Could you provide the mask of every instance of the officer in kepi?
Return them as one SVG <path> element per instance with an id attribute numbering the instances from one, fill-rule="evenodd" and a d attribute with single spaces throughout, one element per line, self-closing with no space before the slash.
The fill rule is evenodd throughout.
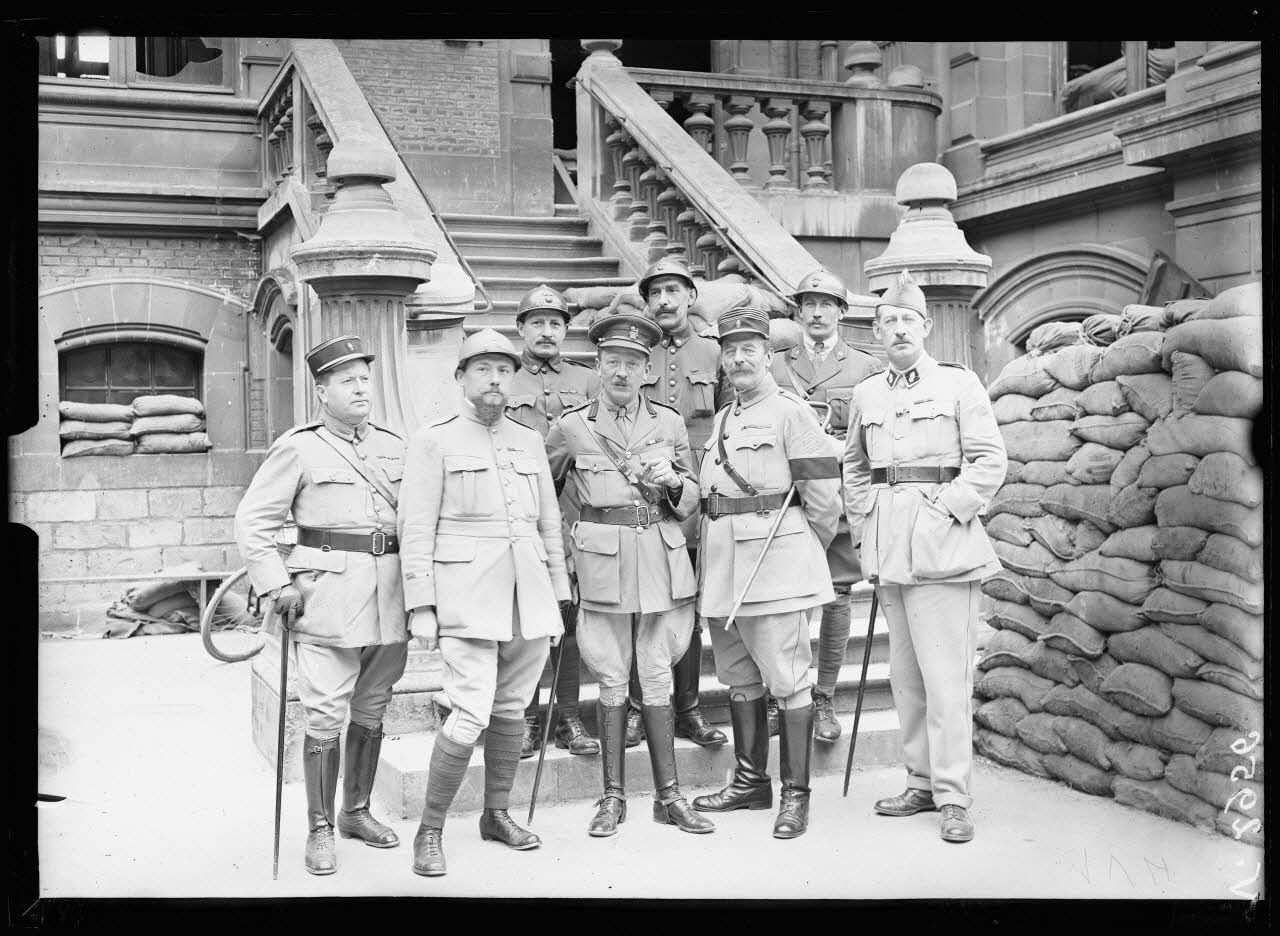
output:
<path id="1" fill-rule="evenodd" d="M 296 649 L 298 694 L 308 719 L 302 752 L 309 828 L 305 854 L 306 871 L 319 875 L 335 873 L 334 810 L 339 763 L 338 738 L 349 715 L 343 763 L 343 809 L 335 816 L 339 834 L 383 849 L 400 843 L 395 832 L 372 816 L 369 807 L 382 739 L 382 720 L 395 683 L 406 669 L 407 639 L 396 528 L 399 490 L 404 464 L 404 443 L 400 436 L 371 422 L 371 354 L 364 352 L 360 337 L 345 335 L 321 343 L 305 354 L 320 407 L 320 418 L 284 433 L 273 445 L 237 508 L 234 533 L 255 590 L 271 598 L 276 614 L 299 613 L 293 628 Z M 297 525 L 297 545 L 283 558 L 274 540 L 291 509 Z"/>
<path id="2" fill-rule="evenodd" d="M 772 788 L 767 769 L 769 745 L 765 687 L 780 701 L 781 798 L 773 834 L 780 839 L 802 835 L 808 827 L 810 760 L 814 722 L 808 613 L 834 599 L 824 552 L 835 535 L 839 511 L 840 472 L 826 435 L 809 404 L 773 381 L 768 311 L 748 304 L 723 313 L 717 323 L 723 365 L 735 395 L 720 411 L 712 437 L 706 442 L 699 482 L 702 512 L 698 610 L 711 633 L 718 679 L 729 688 L 736 767 L 730 784 L 718 793 L 694 798 L 693 807 L 700 810 L 766 809 L 772 805 Z M 732 629 L 725 626 L 738 601 L 741 605 Z M 784 511 L 771 541 L 768 537 L 780 510 Z M 754 579 L 751 572 L 763 555 Z"/>
<path id="3" fill-rule="evenodd" d="M 475 742 L 484 731 L 484 810 L 478 823 L 481 837 L 521 851 L 539 846 L 540 838 L 517 825 L 508 812 L 509 798 L 521 752 L 524 710 L 546 662 L 549 642 L 562 635 L 562 609 L 571 599 L 564 559 L 560 514 L 541 434 L 505 416 L 512 379 L 521 362 L 511 343 L 493 329 L 483 329 L 462 342 L 455 377 L 462 390 L 461 412 L 416 431 L 408 444 L 399 524 L 405 605 L 411 612 L 410 631 L 430 649 L 439 648 L 445 664 L 444 686 L 452 710 L 433 740 L 423 815 L 414 842 L 413 872 L 432 877 L 447 872 L 442 840 L 445 816 L 465 776 Z"/>
<path id="4" fill-rule="evenodd" d="M 849 402 L 854 387 L 867 376 L 884 368 L 875 356 L 850 346 L 837 332 L 838 323 L 848 311 L 847 291 L 842 280 L 821 268 L 803 278 L 791 298 L 798 307 L 798 319 L 803 328 L 802 342 L 790 350 L 774 355 L 772 374 L 779 385 L 814 403 L 826 403 L 829 408 L 828 432 L 834 437 L 830 443 L 837 458 L 842 457 L 848 421 Z M 851 624 L 850 587 L 862 578 L 846 518 L 841 514 L 836 536 L 826 553 L 836 598 L 822 607 L 818 648 L 817 683 L 813 691 L 816 715 L 815 740 L 834 744 L 843 731 L 835 716 L 833 701 L 840 669 L 844 659 Z"/>
<path id="5" fill-rule="evenodd" d="M 676 409 L 641 396 L 639 388 L 661 330 L 643 315 L 615 314 L 596 321 L 587 335 L 598 347 L 597 367 L 602 383 L 601 395 L 591 403 L 566 412 L 547 437 L 548 458 L 557 485 L 572 484 L 581 513 L 569 539 L 577 570 L 581 608 L 578 635 L 583 657 L 599 678 L 601 735 L 603 743 L 603 793 L 587 832 L 596 837 L 612 836 L 626 816 L 623 765 L 629 677 L 634 652 L 640 676 L 643 718 L 654 781 L 653 820 L 694 833 L 712 833 L 715 824 L 692 810 L 680 790 L 675 763 L 671 665 L 686 652 L 693 627 L 696 581 L 679 521 L 697 513 L 698 493 L 685 423 Z"/>
<path id="6" fill-rule="evenodd" d="M 601 385 L 594 369 L 560 354 L 570 318 L 568 302 L 560 292 L 544 284 L 532 289 L 519 301 L 515 323 L 523 342 L 519 367 L 512 381 L 507 412 L 514 420 L 538 431 L 544 439 L 564 411 L 595 398 Z M 580 681 L 580 656 L 575 633 L 576 607 L 565 614 L 565 634 L 559 651 L 563 656 L 555 697 L 557 720 L 554 737 L 557 747 L 567 748 L 572 755 L 597 755 L 600 744 L 588 733 L 579 715 Z M 538 752 L 541 736 L 538 690 L 536 684 L 526 712 L 521 758 L 529 757 Z M 566 530 L 577 519 L 576 506 L 568 496 L 559 502 Z M 566 544 L 566 556 L 573 581 L 572 561 Z"/>
<path id="7" fill-rule="evenodd" d="M 853 541 L 860 544 L 861 568 L 875 587 L 889 626 L 891 686 L 900 724 L 907 778 L 905 792 L 875 802 L 877 814 L 907 817 L 921 811 L 941 810 L 941 839 L 950 842 L 970 842 L 975 832 L 969 815 L 972 754 L 971 701 L 980 580 L 1002 568 L 979 519 L 1006 476 L 1007 456 L 988 396 L 976 374 L 960 364 L 935 361 L 922 346 L 933 325 L 922 292 L 905 271 L 878 302 L 873 330 L 887 353 L 889 368 L 860 382 L 852 395 L 844 467 L 844 492 Z"/>

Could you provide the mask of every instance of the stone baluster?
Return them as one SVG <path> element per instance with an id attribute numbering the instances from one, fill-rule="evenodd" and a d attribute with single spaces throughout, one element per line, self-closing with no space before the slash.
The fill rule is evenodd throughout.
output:
<path id="1" fill-rule="evenodd" d="M 707 152 L 711 151 L 711 143 L 714 132 L 714 120 L 709 114 L 715 102 L 714 96 L 706 93 L 690 93 L 685 104 L 691 113 L 683 122 L 683 126 L 691 137 Z"/>
<path id="2" fill-rule="evenodd" d="M 679 229 L 679 217 L 686 203 L 669 176 L 664 173 L 666 187 L 658 194 L 657 203 L 663 218 L 667 235 L 665 255 L 687 262 L 688 258 L 686 245 Z"/>
<path id="3" fill-rule="evenodd" d="M 844 65 L 851 73 L 844 84 L 854 87 L 877 88 L 883 86 L 877 72 L 883 61 L 882 52 L 874 41 L 857 41 L 850 44 L 846 53 Z"/>
<path id="4" fill-rule="evenodd" d="M 718 268 L 720 249 L 719 240 L 714 230 L 705 217 L 699 212 L 697 216 L 696 240 L 695 245 L 704 276 L 709 280 L 715 279 L 718 275 Z"/>
<path id="5" fill-rule="evenodd" d="M 793 106 L 792 101 L 784 98 L 765 98 L 760 101 L 762 110 L 769 119 L 762 128 L 767 141 L 769 153 L 769 176 L 764 186 L 767 190 L 788 189 L 796 189 L 790 177 L 789 165 L 788 142 L 792 132 L 790 116 Z"/>
<path id="6" fill-rule="evenodd" d="M 292 103 L 288 103 L 280 119 L 281 144 L 284 163 L 283 175 L 287 176 L 293 172 L 295 160 L 294 147 L 293 118 L 294 110 Z"/>
<path id="7" fill-rule="evenodd" d="M 838 82 L 838 40 L 819 40 L 820 70 L 821 80 L 828 82 Z"/>
<path id="8" fill-rule="evenodd" d="M 639 180 L 645 169 L 643 151 L 631 139 L 632 146 L 623 157 L 624 168 L 628 176 L 630 190 L 632 194 L 628 214 L 628 223 L 630 238 L 634 241 L 641 241 L 646 236 L 649 220 L 647 201 L 643 196 Z"/>
<path id="9" fill-rule="evenodd" d="M 747 95 L 730 95 L 725 98 L 725 107 L 732 115 L 724 121 L 724 127 L 729 139 L 731 161 L 729 167 L 732 177 L 743 186 L 751 186 L 750 168 L 747 159 L 750 132 L 755 126 L 754 122 L 748 115 L 754 103 L 754 98 Z"/>
<path id="10" fill-rule="evenodd" d="M 730 274 L 746 274 L 735 255 L 729 254 L 721 260 L 717 266 L 718 275 L 722 276 Z"/>
<path id="11" fill-rule="evenodd" d="M 313 173 L 317 180 L 322 183 L 326 182 L 327 172 L 327 159 L 328 153 L 332 148 L 332 142 L 328 137 L 323 122 L 318 113 L 312 110 L 305 124 L 310 133 L 311 147 L 315 152 L 316 158 Z M 322 137 L 327 145 L 322 147 L 321 141 Z"/>
<path id="12" fill-rule="evenodd" d="M 697 244 L 699 233 L 698 215 L 695 209 L 681 195 L 680 202 L 680 210 L 675 219 L 676 228 L 684 247 L 684 258 L 688 264 L 691 274 L 695 276 L 701 275 L 705 277 L 705 270 Z"/>
<path id="13" fill-rule="evenodd" d="M 804 142 L 806 169 L 806 179 L 802 185 L 808 191 L 829 188 L 828 177 L 827 143 L 830 130 L 826 118 L 830 110 L 830 102 L 823 100 L 806 100 L 801 103 L 801 113 L 807 122 L 800 127 L 800 134 Z"/>
<path id="14" fill-rule="evenodd" d="M 641 190 L 647 203 L 648 222 L 644 238 L 649 262 L 655 261 L 664 254 L 668 239 L 666 226 L 663 215 L 658 206 L 658 197 L 664 186 L 665 176 L 654 162 L 646 154 L 644 160 L 646 168 L 640 177 Z"/>
<path id="15" fill-rule="evenodd" d="M 630 138 L 615 116 L 606 112 L 605 123 L 610 132 L 606 138 L 605 143 L 610 155 L 613 172 L 613 192 L 610 198 L 611 214 L 615 220 L 622 220 L 627 217 L 632 200 L 631 187 L 623 161 Z"/>

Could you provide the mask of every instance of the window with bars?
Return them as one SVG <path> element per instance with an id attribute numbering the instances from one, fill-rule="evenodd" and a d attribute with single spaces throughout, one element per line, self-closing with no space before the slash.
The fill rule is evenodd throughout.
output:
<path id="1" fill-rule="evenodd" d="M 60 356 L 60 397 L 63 401 L 83 403 L 117 403 L 127 405 L 137 396 L 156 394 L 187 396 L 199 399 L 202 357 L 195 351 L 159 343 L 137 342 L 115 342 L 92 345 L 65 351 Z"/>

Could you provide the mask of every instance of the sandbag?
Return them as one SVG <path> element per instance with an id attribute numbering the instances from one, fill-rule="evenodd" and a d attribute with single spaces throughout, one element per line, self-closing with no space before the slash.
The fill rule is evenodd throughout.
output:
<path id="1" fill-rule="evenodd" d="M 1146 721 L 1146 731 L 1150 744 L 1174 752 L 1193 754 L 1206 742 L 1211 732 L 1211 725 L 1185 712 L 1177 703 L 1177 680 L 1175 680 L 1175 706 L 1166 715 Z"/>
<path id="2" fill-rule="evenodd" d="M 1155 780 L 1162 778 L 1165 767 L 1165 761 L 1160 751 L 1150 746 L 1129 741 L 1109 741 L 1104 749 L 1105 755 L 1115 772 L 1127 778 L 1139 780 Z"/>
<path id="3" fill-rule="evenodd" d="M 1063 754 L 1067 753 L 1067 748 L 1054 729 L 1055 716 L 1043 712 L 1028 715 L 1019 721 L 1016 727 L 1017 736 L 1024 744 L 1041 753 Z"/>
<path id="4" fill-rule="evenodd" d="M 1139 480 L 1141 470 L 1151 455 L 1145 439 L 1127 450 L 1113 473 L 1110 484 L 1114 494 Z"/>
<path id="5" fill-rule="evenodd" d="M 1037 541 L 1025 547 L 1018 546 L 998 540 L 993 540 L 992 546 L 997 556 L 1006 568 L 1024 575 L 1046 577 L 1050 571 L 1061 567 L 1062 562 Z"/>
<path id="6" fill-rule="evenodd" d="M 1172 677 L 1180 678 L 1193 676 L 1205 660 L 1192 650 L 1174 641 L 1155 626 L 1148 626 L 1137 630 L 1111 635 L 1107 641 L 1107 652 L 1120 662 L 1145 663 Z"/>
<path id="7" fill-rule="evenodd" d="M 1160 528 L 1152 523 L 1119 530 L 1108 537 L 1099 548 L 1101 555 L 1127 558 L 1146 563 L 1154 563 L 1156 559 L 1152 545 L 1154 539 Z"/>
<path id="8" fill-rule="evenodd" d="M 134 419 L 129 429 L 131 436 L 137 437 L 153 433 L 183 433 L 196 432 L 204 428 L 204 421 L 202 417 L 192 414 L 176 414 L 172 415 L 141 417 Z"/>
<path id="9" fill-rule="evenodd" d="M 1028 603 L 1038 613 L 1047 618 L 1067 609 L 1068 604 L 1073 597 L 1073 593 L 1046 578 L 1027 577 L 1025 581 Z"/>
<path id="10" fill-rule="evenodd" d="M 1261 469 L 1248 463 L 1237 454 L 1230 452 L 1215 452 L 1204 456 L 1187 482 L 1189 490 L 1194 494 L 1204 495 L 1256 508 L 1262 504 L 1264 491 L 1264 478 Z"/>
<path id="11" fill-rule="evenodd" d="M 1263 791 L 1261 785 L 1240 775 L 1233 779 L 1213 772 L 1199 770 L 1192 755 L 1178 754 L 1171 757 L 1165 772 L 1165 779 L 1177 789 L 1196 796 L 1205 801 L 1222 809 L 1261 820 L 1263 815 Z"/>
<path id="12" fill-rule="evenodd" d="M 1067 462 L 1061 461 L 1052 461 L 1039 460 L 1028 462 L 1024 464 L 1018 479 L 1021 483 L 1037 484 L 1046 487 L 1058 484 L 1069 483 L 1067 472 Z"/>
<path id="13" fill-rule="evenodd" d="M 1209 631 L 1234 643 L 1255 659 L 1261 660 L 1263 655 L 1264 618 L 1260 615 L 1251 615 L 1232 605 L 1221 603 L 1212 603 L 1198 614 L 1198 623 Z"/>
<path id="14" fill-rule="evenodd" d="M 1208 739 L 1194 755 L 1197 768 L 1221 774 L 1229 774 L 1237 767 L 1243 766 L 1246 772 L 1252 773 L 1254 780 L 1262 783 L 1265 779 L 1263 771 L 1264 749 L 1262 745 L 1254 744 L 1252 739 L 1241 738 L 1240 733 L 1234 729 L 1219 727 L 1213 729 Z"/>
<path id="15" fill-rule="evenodd" d="M 1188 409 L 1198 414 L 1253 419 L 1260 413 L 1263 405 L 1263 380 L 1237 371 L 1229 371 L 1218 374 L 1206 383 Z"/>
<path id="16" fill-rule="evenodd" d="M 1011 513 L 1005 513 L 989 517 L 985 527 L 988 536 L 1014 545 L 1025 546 L 1032 542 L 1032 537 L 1023 524 L 1021 518 Z"/>
<path id="17" fill-rule="evenodd" d="M 1137 629 L 1146 625 L 1146 621 L 1140 615 L 1141 608 L 1120 600 L 1105 592 L 1099 591 L 1081 591 L 1074 594 L 1068 604 L 1067 609 L 1073 615 L 1098 631 L 1105 633 L 1121 633 Z"/>
<path id="18" fill-rule="evenodd" d="M 194 398 L 169 394 L 145 395 L 134 398 L 131 408 L 135 417 L 160 416 L 182 414 L 192 414 L 203 417 L 204 409 L 202 402 Z"/>
<path id="19" fill-rule="evenodd" d="M 1020 461 L 1029 462 L 1040 460 L 1066 461 L 1084 442 L 1069 431 L 1073 423 L 1067 420 L 1039 421 L 1009 423 L 1000 427 L 1008 456 Z"/>
<path id="20" fill-rule="evenodd" d="M 1263 712 L 1261 703 L 1219 685 L 1196 679 L 1179 678 L 1173 681 L 1173 698 L 1177 708 L 1207 724 L 1233 728 L 1243 732 L 1262 731 Z"/>
<path id="21" fill-rule="evenodd" d="M 1103 353 L 1103 349 L 1093 344 L 1078 344 L 1058 350 L 1044 359 L 1043 367 L 1058 385 L 1075 390 L 1082 390 L 1090 385 L 1090 372 Z"/>
<path id="22" fill-rule="evenodd" d="M 1083 414 L 1114 416 L 1130 411 L 1130 406 L 1117 380 L 1111 380 L 1089 386 L 1081 392 L 1076 402 Z"/>
<path id="23" fill-rule="evenodd" d="M 1202 599 L 1207 602 L 1218 602 L 1232 605 L 1250 614 L 1261 614 L 1264 609 L 1264 590 L 1262 585 L 1248 581 L 1239 576 L 1193 561 L 1163 560 L 1160 566 L 1163 583 L 1168 589 Z"/>
<path id="24" fill-rule="evenodd" d="M 1157 588 L 1147 597 L 1138 613 L 1144 619 L 1151 622 L 1161 622 L 1193 624 L 1199 621 L 1201 614 L 1208 608 L 1208 603 L 1192 596 L 1181 594 L 1166 588 Z"/>
<path id="25" fill-rule="evenodd" d="M 1071 561 L 1061 568 L 1050 571 L 1049 576 L 1056 583 L 1075 592 L 1088 591 L 1102 591 L 1130 604 L 1139 606 L 1156 586 L 1156 580 L 1151 566 L 1138 561 L 1119 557 L 1106 557 L 1095 551 Z"/>
<path id="26" fill-rule="evenodd" d="M 1147 735 L 1151 721 L 1131 713 L 1089 690 L 1083 683 L 1074 687 L 1056 686 L 1044 695 L 1041 700 L 1043 710 L 1053 714 L 1079 717 L 1098 727 L 1112 739 L 1147 742 Z"/>
<path id="27" fill-rule="evenodd" d="M 1162 317 L 1163 327 L 1167 329 L 1186 320 L 1194 313 L 1211 300 L 1200 297 L 1175 300 L 1166 303 Z"/>
<path id="28" fill-rule="evenodd" d="M 997 424 L 1002 425 L 1013 422 L 1028 421 L 1032 420 L 1031 408 L 1036 402 L 1036 398 L 1013 393 L 1008 393 L 1001 396 L 993 402 L 992 409 L 995 415 Z"/>
<path id="29" fill-rule="evenodd" d="M 1111 770 L 1111 763 L 1106 751 L 1107 746 L 1112 743 L 1101 729 L 1086 720 L 1070 716 L 1055 716 L 1053 727 L 1069 753 L 1103 770 Z"/>
<path id="30" fill-rule="evenodd" d="M 206 432 L 193 432 L 191 433 L 153 433 L 141 436 L 137 441 L 136 454 L 181 453 L 197 453 L 206 451 L 212 447 Z"/>
<path id="31" fill-rule="evenodd" d="M 1219 663 L 1206 663 L 1197 670 L 1196 678 L 1218 685 L 1251 699 L 1262 701 L 1265 697 L 1262 679 L 1250 679 L 1236 669 Z"/>
<path id="32" fill-rule="evenodd" d="M 1070 754 L 1061 754 L 1045 753 L 1042 758 L 1044 765 L 1053 776 L 1073 788 L 1095 795 L 1111 796 L 1113 779 L 1112 775 L 1087 762 Z"/>
<path id="33" fill-rule="evenodd" d="M 1200 461 L 1196 456 L 1182 453 L 1151 456 L 1143 464 L 1137 480 L 1138 487 L 1160 490 L 1187 484 Z"/>
<path id="34" fill-rule="evenodd" d="M 1080 485 L 1062 484 L 1048 487 L 1042 500 L 1042 505 L 1047 512 L 1071 520 L 1087 520 L 1103 533 L 1113 532 L 1115 528 L 1107 516 L 1112 493 L 1110 485 Z"/>
<path id="35" fill-rule="evenodd" d="M 1104 698 L 1136 714 L 1153 717 L 1161 716 L 1169 711 L 1173 706 L 1171 677 L 1153 667 L 1139 663 L 1122 663 L 1103 680 L 1100 693 Z"/>
<path id="36" fill-rule="evenodd" d="M 1007 697 L 1018 698 L 1030 713 L 1042 711 L 1042 701 L 1046 695 L 1055 685 L 1052 681 L 1035 675 L 1028 670 L 1018 667 L 997 667 L 983 673 L 974 683 L 974 694 L 985 699 Z"/>
<path id="37" fill-rule="evenodd" d="M 177 611 L 192 610 L 198 612 L 198 605 L 195 599 L 185 588 L 183 591 L 175 593 L 159 600 L 148 608 L 145 609 L 145 613 L 160 618 L 166 618 L 170 614 Z"/>
<path id="38" fill-rule="evenodd" d="M 76 440 L 65 443 L 61 450 L 61 457 L 94 456 L 107 456 L 130 455 L 134 453 L 136 445 L 133 441 L 127 441 L 116 439 L 101 439 L 99 440 Z"/>
<path id="39" fill-rule="evenodd" d="M 136 611 L 145 612 L 160 601 L 171 596 L 187 593 L 188 583 L 184 580 L 168 580 L 127 587 L 124 594 L 124 600 L 130 608 Z"/>
<path id="40" fill-rule="evenodd" d="M 1094 658 L 1101 656 L 1106 647 L 1106 639 L 1103 634 L 1068 612 L 1063 611 L 1053 616 L 1040 639 L 1051 647 L 1073 655 Z"/>
<path id="41" fill-rule="evenodd" d="M 1074 322 L 1050 321 L 1035 327 L 1029 334 L 1026 341 L 1026 349 L 1028 353 L 1037 353 L 1041 354 L 1078 343 L 1083 340 L 1082 329 L 1080 323 Z"/>
<path id="42" fill-rule="evenodd" d="M 1118 336 L 1118 329 L 1120 322 L 1120 316 L 1112 313 L 1097 313 L 1084 319 L 1082 323 L 1082 333 L 1084 340 L 1094 345 L 1105 347 L 1115 342 Z"/>
<path id="43" fill-rule="evenodd" d="M 1090 372 L 1090 383 L 1097 383 L 1114 379 L 1120 376 L 1158 372 L 1165 368 L 1162 362 L 1161 354 L 1168 332 L 1139 332 L 1118 338 L 1106 349 Z"/>
<path id="44" fill-rule="evenodd" d="M 628 287 L 616 286 L 604 287 L 571 287 L 564 289 L 562 293 L 568 302 L 576 305 L 581 309 L 604 309 L 611 305 L 619 293 L 625 291 Z M 640 298 L 636 292 L 636 299 Z"/>
<path id="45" fill-rule="evenodd" d="M 1002 514 L 1011 514 L 1021 517 L 1040 517 L 1043 513 L 1040 501 L 1046 489 L 1043 485 L 1016 483 L 1007 483 L 1000 488 L 992 499 L 987 509 L 987 516 L 993 518 Z"/>
<path id="46" fill-rule="evenodd" d="M 690 313 L 701 317 L 714 326 L 721 314 L 737 306 L 752 296 L 751 290 L 745 282 L 722 279 L 699 282 L 697 286 L 698 297 L 690 306 Z"/>
<path id="47" fill-rule="evenodd" d="M 1047 779 L 1052 779 L 1042 761 L 1042 755 L 1017 740 L 982 728 L 976 728 L 974 732 L 974 748 L 980 754 L 1000 764 Z"/>
<path id="48" fill-rule="evenodd" d="M 1080 679 L 1072 664 L 1072 658 L 1068 653 L 1055 648 L 1044 642 L 1036 641 L 1027 649 L 1022 658 L 1023 664 L 1035 674 L 1070 687 L 1078 684 Z"/>
<path id="49" fill-rule="evenodd" d="M 1164 331 L 1164 307 L 1135 304 L 1130 304 L 1123 307 L 1121 314 L 1121 320 L 1117 327 L 1117 337 L 1123 337 L 1134 332 L 1155 331 Z"/>
<path id="50" fill-rule="evenodd" d="M 1191 411 L 1200 393 L 1217 372 L 1199 356 L 1184 351 L 1175 351 L 1170 354 L 1171 368 L 1172 414 L 1181 415 Z"/>
<path id="51" fill-rule="evenodd" d="M 60 401 L 58 409 L 62 420 L 98 423 L 129 422 L 133 417 L 133 411 L 129 405 L 105 403 L 87 403 L 68 401 Z"/>
<path id="52" fill-rule="evenodd" d="M 1144 418 L 1150 423 L 1170 413 L 1173 404 L 1171 379 L 1166 373 L 1151 373 L 1147 374 L 1117 376 L 1116 381 L 1121 388 L 1131 410 Z"/>
<path id="53" fill-rule="evenodd" d="M 1261 317 L 1263 313 L 1263 303 L 1262 282 L 1256 281 L 1225 290 L 1192 312 L 1189 318 L 1194 321 L 1229 319 L 1240 317 Z"/>
<path id="54" fill-rule="evenodd" d="M 1002 666 L 1021 666 L 1027 668 L 1023 656 L 1035 643 L 1015 630 L 998 630 L 988 641 L 981 658 L 977 664 L 979 670 L 987 670 Z"/>
<path id="55" fill-rule="evenodd" d="M 1117 802 L 1134 807 L 1206 830 L 1214 829 L 1216 809 L 1198 798 L 1175 789 L 1163 780 L 1142 781 L 1124 777 L 1116 777 L 1113 782 L 1113 795 Z"/>
<path id="56" fill-rule="evenodd" d="M 1105 653 L 1100 657 L 1093 659 L 1075 656 L 1070 657 L 1073 669 L 1079 678 L 1081 684 L 1096 696 L 1100 694 L 1101 684 L 1107 675 L 1119 665 L 1112 657 Z"/>
<path id="57" fill-rule="evenodd" d="M 1194 651 L 1207 661 L 1231 668 L 1249 680 L 1261 680 L 1264 669 L 1263 664 L 1230 641 L 1207 630 L 1198 624 L 1179 624 L 1163 622 L 1158 625 L 1161 631 L 1172 639 Z M 1198 676 L 1203 666 L 1196 671 Z"/>
<path id="58" fill-rule="evenodd" d="M 1045 618 L 1027 606 L 993 599 L 988 607 L 984 607 L 983 613 L 988 624 L 994 628 L 1012 630 L 1032 640 L 1039 639 L 1047 624 Z"/>
<path id="59" fill-rule="evenodd" d="M 1025 706 L 1016 698 L 1004 697 L 984 702 L 974 710 L 974 720 L 978 725 L 1007 737 L 1017 737 L 1016 725 L 1029 714 Z"/>
<path id="60" fill-rule="evenodd" d="M 1078 523 L 1051 514 L 1029 520 L 1024 526 L 1035 541 L 1042 545 L 1057 557 L 1064 560 L 1074 559 L 1080 554 L 1075 547 L 1075 537 Z"/>
<path id="61" fill-rule="evenodd" d="M 1261 546 L 1263 541 L 1263 524 L 1262 511 L 1191 492 L 1188 486 L 1179 486 L 1162 490 L 1156 500 L 1155 510 L 1159 525 L 1163 527 L 1189 526 L 1233 536 L 1251 546 Z M 1045 510 L 1051 510 L 1049 501 L 1055 489 L 1050 487 L 1046 492 Z"/>
<path id="62" fill-rule="evenodd" d="M 127 421 L 105 422 L 93 422 L 67 419 L 63 418 L 59 425 L 59 436 L 64 441 L 99 440 L 127 440 L 131 438 L 130 429 L 131 424 Z"/>
<path id="63" fill-rule="evenodd" d="M 1113 526 L 1122 529 L 1132 528 L 1147 525 L 1155 525 L 1156 517 L 1154 509 L 1159 489 L 1143 487 L 1138 484 L 1132 484 L 1118 492 L 1112 500 L 1108 510 L 1108 519 Z"/>
<path id="64" fill-rule="evenodd" d="M 1193 413 L 1178 417 L 1168 417 L 1153 424 L 1148 433 L 1148 447 L 1153 455 L 1183 452 L 1202 457 L 1218 452 L 1234 452 L 1251 465 L 1256 464 L 1252 449 L 1252 421 L 1244 419 L 1201 415 Z"/>
<path id="65" fill-rule="evenodd" d="M 1206 543 L 1209 535 L 1206 531 L 1191 526 L 1159 526 L 1152 540 L 1152 551 L 1157 559 L 1169 559 L 1188 560 L 1196 558 L 1198 554 Z"/>
<path id="66" fill-rule="evenodd" d="M 1211 568 L 1223 571 L 1242 578 L 1251 583 L 1261 583 L 1263 576 L 1263 557 L 1261 548 L 1250 547 L 1235 537 L 1220 533 L 1213 533 L 1208 536 L 1202 548 L 1195 557 L 1201 563 Z"/>
<path id="67" fill-rule="evenodd" d="M 1022 604 L 1030 604 L 1027 594 L 1022 584 L 1023 576 L 1008 570 L 1003 569 L 982 580 L 981 589 L 983 594 L 999 600 Z"/>
<path id="68" fill-rule="evenodd" d="M 1046 369 L 1045 362 L 1052 359 L 1055 355 L 1043 356 L 1024 355 L 1013 360 L 1006 365 L 988 388 L 988 394 L 993 401 L 1006 394 L 1013 393 L 1038 398 L 1056 389 L 1059 385 Z"/>
<path id="69" fill-rule="evenodd" d="M 1016 460 L 1006 459 L 1006 466 L 1005 483 L 1017 483 L 1022 481 L 1021 474 L 1025 463 Z"/>
<path id="70" fill-rule="evenodd" d="M 1219 371 L 1241 371 L 1253 377 L 1262 377 L 1263 358 L 1262 319 L 1258 317 L 1238 317 L 1230 320 L 1190 320 L 1174 327 L 1164 334 L 1164 343 L 1161 350 L 1165 368 L 1170 369 L 1170 356 L 1173 351 L 1185 351 L 1196 354 Z"/>
<path id="71" fill-rule="evenodd" d="M 1070 426 L 1071 433 L 1084 441 L 1098 443 L 1121 451 L 1126 450 L 1139 442 L 1149 426 L 1149 421 L 1135 411 L 1112 416 L 1088 415 L 1076 419 Z"/>
<path id="72" fill-rule="evenodd" d="M 1030 418 L 1036 421 L 1075 420 L 1080 414 L 1080 410 L 1076 402 L 1079 392 L 1069 388 L 1061 387 L 1041 397 L 1030 409 Z"/>
<path id="73" fill-rule="evenodd" d="M 1069 483 L 1088 484 L 1107 484 L 1124 454 L 1123 452 L 1098 443 L 1088 442 L 1072 455 L 1066 464 L 1066 471 Z"/>

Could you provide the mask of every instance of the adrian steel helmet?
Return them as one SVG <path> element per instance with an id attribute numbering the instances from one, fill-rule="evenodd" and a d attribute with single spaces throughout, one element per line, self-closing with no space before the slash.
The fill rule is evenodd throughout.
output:
<path id="1" fill-rule="evenodd" d="M 638 283 L 638 288 L 641 296 L 647 300 L 648 292 L 648 287 L 651 281 L 659 277 L 669 275 L 678 276 L 685 280 L 691 289 L 696 287 L 688 266 L 681 260 L 671 257 L 663 257 L 650 265 Z"/>
<path id="2" fill-rule="evenodd" d="M 567 324 L 571 318 L 566 298 L 558 291 L 543 283 L 529 291 L 521 298 L 516 315 L 517 325 L 521 323 L 525 315 L 536 310 L 548 310 L 560 313 Z"/>
<path id="3" fill-rule="evenodd" d="M 801 280 L 796 289 L 789 297 L 799 306 L 801 300 L 801 296 L 806 293 L 817 293 L 835 298 L 847 309 L 847 291 L 844 283 L 837 277 L 824 269 L 820 269 L 807 275 Z"/>
<path id="4" fill-rule="evenodd" d="M 459 353 L 458 367 L 463 368 L 471 358 L 486 354 L 500 354 L 509 357 L 517 369 L 520 365 L 520 358 L 510 341 L 496 330 L 487 328 L 476 332 L 465 339 L 460 348 Z"/>
<path id="5" fill-rule="evenodd" d="M 923 318 L 928 316 L 925 296 L 919 287 L 914 281 L 907 270 L 903 270 L 894 284 L 888 288 L 876 303 L 876 311 L 883 306 L 891 306 L 908 309 L 918 312 Z"/>

